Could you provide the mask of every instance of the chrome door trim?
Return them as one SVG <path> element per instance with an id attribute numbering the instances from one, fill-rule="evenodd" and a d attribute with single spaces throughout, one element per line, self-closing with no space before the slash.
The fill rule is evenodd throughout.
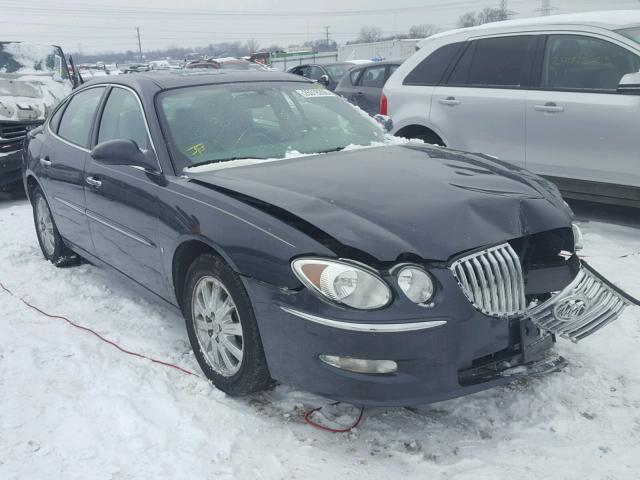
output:
<path id="1" fill-rule="evenodd" d="M 85 215 L 86 214 L 85 209 L 78 205 L 73 203 L 66 200 L 64 200 L 57 196 L 54 196 L 54 199 L 60 203 L 83 215 Z"/>
<path id="2" fill-rule="evenodd" d="M 86 209 L 86 216 L 95 221 L 115 231 L 144 245 L 152 248 L 156 248 L 155 244 L 149 240 L 135 233 L 129 231 L 123 227 L 119 227 L 108 221 L 99 215 Z"/>
<path id="3" fill-rule="evenodd" d="M 369 323 L 358 323 L 329 319 L 293 309 L 285 306 L 280 306 L 281 310 L 314 323 L 338 329 L 358 332 L 375 333 L 395 333 L 425 330 L 445 325 L 448 321 L 442 320 L 425 321 L 404 323 L 390 323 L 375 324 Z"/>

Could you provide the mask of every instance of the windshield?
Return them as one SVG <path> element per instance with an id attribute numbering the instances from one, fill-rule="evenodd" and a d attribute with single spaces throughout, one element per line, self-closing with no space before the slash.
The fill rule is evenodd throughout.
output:
<path id="1" fill-rule="evenodd" d="M 633 28 L 629 28 L 618 30 L 616 32 L 634 41 L 635 42 L 640 44 L 640 27 L 631 27 Z"/>
<path id="2" fill-rule="evenodd" d="M 324 65 L 324 67 L 329 73 L 329 74 L 333 80 L 338 81 L 354 66 L 351 64 L 337 64 L 335 65 Z"/>
<path id="3" fill-rule="evenodd" d="M 290 151 L 306 154 L 336 151 L 351 145 L 367 146 L 384 140 L 384 133 L 376 123 L 341 98 L 318 85 L 295 82 L 261 82 L 212 85 L 180 88 L 163 92 L 158 98 L 158 109 L 171 153 L 178 170 L 198 164 L 242 158 L 284 158 Z"/>
<path id="4" fill-rule="evenodd" d="M 69 75 L 62 55 L 62 51 L 57 47 L 47 45 L 33 44 L 22 42 L 0 42 L 0 74 L 21 75 L 41 75 L 43 74 L 52 76 L 57 80 L 68 79 Z"/>

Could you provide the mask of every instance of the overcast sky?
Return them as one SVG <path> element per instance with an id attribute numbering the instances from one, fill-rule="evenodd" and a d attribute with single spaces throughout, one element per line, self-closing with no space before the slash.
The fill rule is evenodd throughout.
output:
<path id="1" fill-rule="evenodd" d="M 264 47 L 274 44 L 285 46 L 324 37 L 324 26 L 329 26 L 329 37 L 341 44 L 355 38 L 362 26 L 379 26 L 386 35 L 396 32 L 405 33 L 411 25 L 427 23 L 446 29 L 453 28 L 459 16 L 467 11 L 498 6 L 499 0 L 320 0 L 306 2 L 295 0 L 219 0 L 215 2 L 202 0 L 74 0 L 67 1 L 46 0 L 0 0 L 0 40 L 26 40 L 58 44 L 67 52 L 82 51 L 86 53 L 133 50 L 137 49 L 135 26 L 140 26 L 143 50 L 161 48 L 174 45 L 187 47 L 254 38 Z M 550 0 L 555 13 L 613 9 L 640 9 L 640 0 Z M 541 0 L 508 0 L 508 8 L 518 17 L 537 15 L 536 9 L 540 7 Z"/>

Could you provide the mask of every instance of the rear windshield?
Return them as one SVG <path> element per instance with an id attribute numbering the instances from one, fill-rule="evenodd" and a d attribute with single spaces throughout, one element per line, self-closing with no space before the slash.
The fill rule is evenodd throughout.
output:
<path id="1" fill-rule="evenodd" d="M 188 87 L 166 91 L 160 94 L 157 102 L 159 114 L 171 154 L 178 170 L 198 164 L 245 158 L 265 159 L 270 158 L 283 158 L 292 152 L 307 154 L 341 150 L 350 145 L 367 146 L 384 140 L 384 133 L 374 120 L 368 118 L 340 97 L 318 85 L 296 82 L 254 82 Z"/>

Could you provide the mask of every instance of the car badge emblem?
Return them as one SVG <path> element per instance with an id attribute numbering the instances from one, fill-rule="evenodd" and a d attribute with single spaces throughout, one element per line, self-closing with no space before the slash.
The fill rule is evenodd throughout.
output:
<path id="1" fill-rule="evenodd" d="M 580 320 L 588 310 L 588 300 L 583 295 L 572 295 L 563 299 L 554 306 L 553 313 L 556 319 L 563 322 L 574 322 Z"/>

